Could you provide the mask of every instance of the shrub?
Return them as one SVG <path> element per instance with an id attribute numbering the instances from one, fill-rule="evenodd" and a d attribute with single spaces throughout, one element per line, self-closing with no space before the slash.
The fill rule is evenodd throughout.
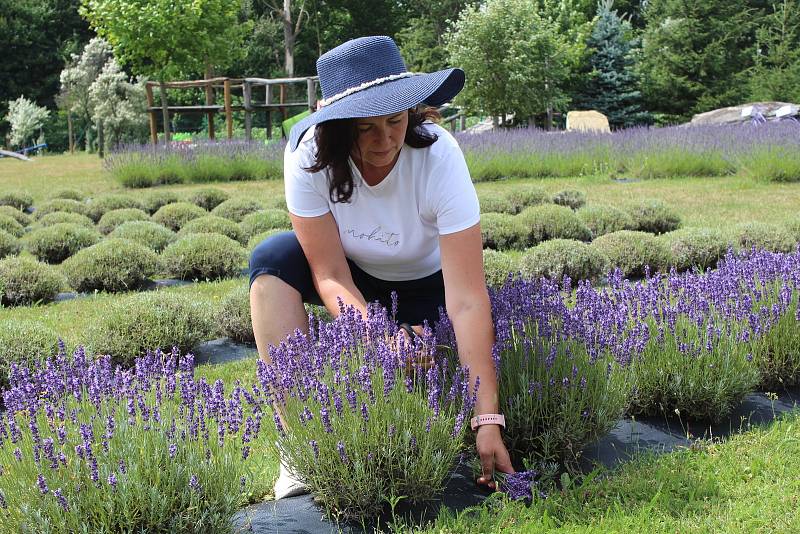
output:
<path id="1" fill-rule="evenodd" d="M 613 232 L 624 230 L 635 230 L 636 224 L 631 215 L 624 211 L 611 206 L 597 205 L 589 205 L 581 208 L 576 211 L 577 216 L 591 231 L 593 238 Z"/>
<path id="2" fill-rule="evenodd" d="M 516 214 L 515 207 L 506 194 L 495 191 L 488 191 L 479 195 L 480 213 L 501 213 Z"/>
<path id="3" fill-rule="evenodd" d="M 202 188 L 190 192 L 185 200 L 196 205 L 208 211 L 211 211 L 220 204 L 230 198 L 229 194 L 223 190 L 215 188 Z"/>
<path id="4" fill-rule="evenodd" d="M 20 191 L 8 191 L 10 192 L 0 193 L 0 206 L 7 205 L 16 208 L 17 210 L 24 211 L 30 208 L 33 204 L 33 198 L 29 193 Z"/>
<path id="5" fill-rule="evenodd" d="M 177 232 L 184 224 L 193 219 L 208 215 L 208 212 L 193 204 L 186 202 L 177 202 L 163 206 L 153 214 L 152 219 L 155 222 L 163 225 L 172 230 Z"/>
<path id="6" fill-rule="evenodd" d="M 23 237 L 23 241 L 25 248 L 40 260 L 52 264 L 59 263 L 80 250 L 95 244 L 102 238 L 96 230 L 87 228 L 76 224 L 66 223 L 60 223 L 48 227 L 35 229 Z"/>
<path id="7" fill-rule="evenodd" d="M 65 284 L 64 277 L 53 267 L 27 257 L 11 257 L 0 260 L 0 286 L 3 304 L 12 306 L 34 304 L 40 302 L 44 303 L 52 301 Z"/>
<path id="8" fill-rule="evenodd" d="M 734 245 L 737 249 L 748 251 L 754 248 L 760 250 L 762 249 L 774 252 L 789 252 L 795 249 L 796 243 L 789 231 L 783 227 L 774 224 L 759 222 L 750 222 L 737 224 L 732 230 Z"/>
<path id="9" fill-rule="evenodd" d="M 0 388 L 5 389 L 9 383 L 9 371 L 12 362 L 24 367 L 28 367 L 42 359 L 49 357 L 57 353 L 59 336 L 55 331 L 38 321 L 12 319 L 3 321 L 0 325 Z"/>
<path id="10" fill-rule="evenodd" d="M 180 198 L 178 194 L 172 191 L 160 190 L 155 191 L 151 191 L 146 194 L 143 199 L 143 208 L 148 214 L 152 215 L 162 207 L 166 205 L 175 203 L 180 201 Z"/>
<path id="11" fill-rule="evenodd" d="M 63 262 L 63 269 L 71 286 L 77 291 L 82 292 L 102 291 L 115 292 L 137 289 L 153 276 L 157 270 L 159 259 L 157 254 L 146 246 L 129 240 L 112 238 L 104 240 L 90 247 L 81 250 Z"/>
<path id="12" fill-rule="evenodd" d="M 238 224 L 228 219 L 212 215 L 205 215 L 205 216 L 193 219 L 184 224 L 178 233 L 178 237 L 191 234 L 201 234 L 214 233 L 224 235 L 236 241 L 243 241 L 243 233 Z"/>
<path id="13" fill-rule="evenodd" d="M 90 326 L 86 335 L 88 347 L 96 354 L 109 354 L 116 363 L 128 366 L 138 357 L 143 356 L 150 350 L 161 348 L 168 351 L 173 346 L 179 348 L 181 352 L 190 352 L 201 342 L 209 339 L 213 332 L 212 316 L 207 304 L 199 302 L 192 296 L 169 291 L 158 290 L 141 293 L 136 293 L 115 298 L 97 321 Z"/>
<path id="14" fill-rule="evenodd" d="M 785 227 L 791 236 L 795 243 L 800 243 L 800 218 L 792 219 L 785 223 Z"/>
<path id="15" fill-rule="evenodd" d="M 87 214 L 93 221 L 98 222 L 106 212 L 118 209 L 129 208 L 134 208 L 143 209 L 143 204 L 139 200 L 127 195 L 113 194 L 108 194 L 100 197 L 90 199 L 87 203 Z"/>
<path id="16" fill-rule="evenodd" d="M 573 466 L 582 449 L 611 430 L 626 407 L 631 384 L 624 356 L 616 354 L 611 346 L 602 346 L 603 340 L 594 337 L 592 332 L 607 331 L 607 310 L 600 307 L 591 308 L 582 305 L 573 312 L 567 305 L 557 283 L 545 279 L 529 280 L 516 278 L 491 294 L 492 312 L 497 332 L 493 351 L 499 363 L 498 391 L 500 410 L 506 417 L 505 441 L 516 458 L 521 456 L 532 464 L 556 461 L 569 468 Z"/>
<path id="17" fill-rule="evenodd" d="M 518 248 L 524 245 L 526 238 L 525 230 L 515 216 L 504 213 L 485 213 L 481 215 L 480 222 L 482 240 L 484 248 L 491 248 L 500 250 L 514 248 Z"/>
<path id="18" fill-rule="evenodd" d="M 591 232 L 578 218 L 573 211 L 569 208 L 552 204 L 544 205 L 525 208 L 517 217 L 525 233 L 525 245 L 534 245 L 546 240 L 559 238 L 564 239 L 572 239 L 582 241 L 591 241 Z"/>
<path id="19" fill-rule="evenodd" d="M 264 207 L 268 209 L 278 209 L 286 211 L 288 210 L 287 204 L 285 198 L 284 194 L 274 194 L 267 197 L 264 201 Z"/>
<path id="20" fill-rule="evenodd" d="M 230 219 L 238 223 L 242 221 L 245 216 L 256 211 L 263 209 L 265 207 L 258 201 L 245 198 L 232 198 L 223 202 L 213 209 L 211 214 Z"/>
<path id="21" fill-rule="evenodd" d="M 533 278 L 546 277 L 560 283 L 566 275 L 574 282 L 581 280 L 595 281 L 606 272 L 608 265 L 608 259 L 598 250 L 580 241 L 563 239 L 552 239 L 544 242 L 526 251 L 520 262 L 520 269 L 524 277 Z"/>
<path id="22" fill-rule="evenodd" d="M 255 235 L 249 239 L 246 246 L 247 250 L 252 250 L 260 243 L 264 240 L 273 235 L 287 231 L 284 229 L 273 229 Z"/>
<path id="23" fill-rule="evenodd" d="M 590 245 L 608 258 L 610 268 L 619 268 L 625 277 L 633 278 L 645 276 L 645 266 L 648 266 L 651 273 L 657 270 L 665 271 L 670 263 L 669 251 L 665 244 L 650 233 L 624 230 L 603 235 L 594 240 Z"/>
<path id="24" fill-rule="evenodd" d="M 62 223 L 69 223 L 74 224 L 88 228 L 94 228 L 95 226 L 94 222 L 86 216 L 78 213 L 62 212 L 53 212 L 43 216 L 32 225 L 32 229 L 47 227 Z"/>
<path id="25" fill-rule="evenodd" d="M 515 260 L 505 252 L 489 249 L 483 251 L 483 265 L 487 286 L 496 288 L 502 286 L 507 280 L 510 274 L 518 270 Z"/>
<path id="26" fill-rule="evenodd" d="M 4 258 L 4 257 L 18 254 L 21 250 L 21 246 L 19 240 L 9 233 L 4 230 L 0 229 L 0 258 Z"/>
<path id="27" fill-rule="evenodd" d="M 19 238 L 24 232 L 24 228 L 17 220 L 12 217 L 0 214 L 0 229 L 8 233 L 17 238 Z"/>
<path id="28" fill-rule="evenodd" d="M 16 208 L 12 206 L 8 205 L 0 205 L 0 214 L 12 217 L 23 226 L 28 226 L 31 222 L 31 216 Z"/>
<path id="29" fill-rule="evenodd" d="M 553 195 L 552 202 L 558 205 L 569 207 L 573 210 L 577 210 L 586 204 L 586 196 L 584 192 L 578 190 L 568 189 L 560 191 Z"/>
<path id="30" fill-rule="evenodd" d="M 84 215 L 88 212 L 87 205 L 82 202 L 70 199 L 53 199 L 36 206 L 34 217 L 38 219 L 50 213 L 61 212 L 75 213 Z"/>
<path id="31" fill-rule="evenodd" d="M 87 197 L 85 193 L 77 189 L 71 188 L 64 188 L 59 190 L 54 194 L 52 195 L 51 199 L 68 199 L 83 202 Z"/>
<path id="32" fill-rule="evenodd" d="M 430 334 L 413 346 L 392 350 L 395 327 L 385 313 L 372 307 L 366 325 L 350 308 L 329 324 L 311 324 L 312 335 L 297 334 L 272 353 L 272 364 L 257 363 L 262 391 L 276 391 L 286 420 L 292 422 L 290 432 L 279 431 L 278 447 L 287 464 L 308 484 L 315 497 L 330 515 L 348 519 L 364 519 L 375 517 L 392 497 L 402 496 L 412 503 L 433 499 L 441 492 L 458 455 L 464 449 L 464 431 L 474 403 L 473 393 L 461 369 L 451 374 L 452 363 L 439 357 L 426 372 L 419 368 L 406 370 L 406 362 L 416 359 L 417 351 L 434 345 Z M 341 490 L 341 481 L 344 477 L 351 482 L 347 492 Z"/>
<path id="33" fill-rule="evenodd" d="M 506 197 L 511 204 L 514 214 L 522 212 L 525 208 L 545 204 L 550 202 L 550 197 L 544 189 L 538 186 L 530 184 L 520 184 L 515 186 L 506 193 Z"/>
<path id="34" fill-rule="evenodd" d="M 249 296 L 249 287 L 245 284 L 231 291 L 223 298 L 215 315 L 215 322 L 221 334 L 236 341 L 254 343 L 255 339 L 252 324 Z"/>
<path id="35" fill-rule="evenodd" d="M 695 268 L 704 271 L 709 268 L 714 268 L 720 258 L 724 257 L 729 245 L 725 235 L 722 231 L 716 229 L 688 227 L 663 234 L 658 238 L 663 241 L 669 249 L 672 264 L 679 272 Z"/>
<path id="36" fill-rule="evenodd" d="M 163 250 L 167 245 L 175 240 L 176 236 L 175 232 L 157 223 L 150 221 L 129 221 L 121 224 L 107 236 L 111 238 L 127 239 L 141 244 L 157 252 Z"/>
<path id="37" fill-rule="evenodd" d="M 242 220 L 239 225 L 245 238 L 248 239 L 257 234 L 274 229 L 291 229 L 291 223 L 289 215 L 286 211 L 276 209 L 265 209 L 246 215 Z"/>
<path id="38" fill-rule="evenodd" d="M 19 458 L 5 464 L 0 486 L 8 512 L 3 517 L 3 532 L 47 531 L 52 533 L 115 532 L 225 533 L 234 531 L 232 516 L 250 500 L 259 499 L 268 491 L 266 482 L 276 469 L 271 462 L 275 432 L 263 407 L 270 402 L 257 388 L 250 394 L 237 384 L 209 383 L 193 374 L 193 356 L 158 352 L 134 362 L 131 372 L 113 368 L 110 357 L 88 358 L 81 348 L 70 356 L 64 352 L 41 363 L 43 371 L 13 376 L 8 419 L 20 430 L 19 439 L 5 440 L 2 454 Z M 99 501 L 115 513 L 97 513 Z M 52 419 L 63 410 L 66 416 L 54 425 Z M 223 405 L 225 412 L 237 414 L 233 417 L 220 415 Z"/>
<path id="39" fill-rule="evenodd" d="M 148 221 L 150 217 L 145 211 L 137 208 L 121 208 L 123 209 L 112 210 L 105 213 L 97 223 L 97 229 L 104 234 L 108 234 L 121 224 L 131 221 Z"/>
<path id="40" fill-rule="evenodd" d="M 247 257 L 246 252 L 240 244 L 226 236 L 219 234 L 190 234 L 179 239 L 165 248 L 162 254 L 163 267 L 168 274 L 177 278 L 187 280 L 199 279 L 203 280 L 216 279 L 226 277 L 238 276 Z"/>
<path id="41" fill-rule="evenodd" d="M 681 223 L 679 215 L 662 201 L 657 199 L 645 199 L 629 207 L 628 212 L 633 218 L 635 225 L 635 230 L 657 234 L 669 232 L 679 228 Z"/>

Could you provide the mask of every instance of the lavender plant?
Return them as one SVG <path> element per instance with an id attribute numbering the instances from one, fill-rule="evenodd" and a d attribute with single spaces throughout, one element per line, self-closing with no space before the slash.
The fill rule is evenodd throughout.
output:
<path id="1" fill-rule="evenodd" d="M 105 169 L 125 187 L 144 187 L 172 183 L 201 183 L 216 181 L 275 179 L 281 177 L 283 143 L 264 144 L 259 142 L 229 141 L 211 142 L 198 143 L 173 143 L 169 145 L 130 144 L 122 146 L 107 157 L 104 163 Z"/>
<path id="2" fill-rule="evenodd" d="M 555 460 L 572 467 L 585 446 L 609 431 L 626 408 L 631 385 L 627 365 L 642 343 L 643 332 L 640 325 L 630 325 L 627 316 L 598 296 L 587 282 L 581 282 L 577 291 L 577 305 L 569 307 L 558 283 L 544 278 L 533 280 L 511 278 L 501 289 L 491 292 L 491 302 L 496 331 L 496 340 L 493 351 L 499 377 L 501 410 L 507 418 L 506 439 L 510 448 L 535 464 Z M 565 289 L 571 284 L 566 278 Z"/>
<path id="3" fill-rule="evenodd" d="M 271 439 L 269 429 L 262 428 L 265 400 L 261 389 L 236 384 L 228 391 L 220 380 L 213 384 L 194 377 L 192 356 L 157 352 L 137 360 L 134 369 L 112 368 L 109 356 L 92 360 L 80 348 L 69 358 L 62 343 L 59 353 L 32 372 L 18 366 L 11 369 L 11 388 L 2 394 L 7 411 L 0 416 L 0 463 L 4 469 L 0 481 L 0 530 L 7 532 L 230 532 L 231 517 L 262 478 L 268 456 L 262 454 Z"/>
<path id="4" fill-rule="evenodd" d="M 287 463 L 308 485 L 329 514 L 345 518 L 364 518 L 374 515 L 388 502 L 401 496 L 412 502 L 436 498 L 464 445 L 463 432 L 474 403 L 476 391 L 469 384 L 468 370 L 459 367 L 450 375 L 451 364 L 431 352 L 434 337 L 429 330 L 412 344 L 396 337 L 397 328 L 382 308 L 371 304 L 366 321 L 351 308 L 342 307 L 340 316 L 330 323 L 317 323 L 311 315 L 309 335 L 297 333 L 270 351 L 272 362 L 268 365 L 260 363 L 258 373 L 263 391 L 269 391 L 283 416 L 275 420 L 280 437 L 278 447 Z M 415 360 L 421 351 L 431 355 L 430 365 L 426 370 Z"/>

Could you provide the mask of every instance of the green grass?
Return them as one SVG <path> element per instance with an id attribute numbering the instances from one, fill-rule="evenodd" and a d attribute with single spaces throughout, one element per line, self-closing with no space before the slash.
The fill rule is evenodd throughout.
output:
<path id="1" fill-rule="evenodd" d="M 792 459 L 800 456 L 800 412 L 796 411 L 769 425 L 750 429 L 723 442 L 697 441 L 692 448 L 665 455 L 645 454 L 611 472 L 597 472 L 563 491 L 554 490 L 546 500 L 537 500 L 529 506 L 499 499 L 457 514 L 444 512 L 421 533 L 512 533 L 577 532 L 608 533 L 612 532 L 683 533 L 789 533 L 800 532 L 800 464 Z"/>

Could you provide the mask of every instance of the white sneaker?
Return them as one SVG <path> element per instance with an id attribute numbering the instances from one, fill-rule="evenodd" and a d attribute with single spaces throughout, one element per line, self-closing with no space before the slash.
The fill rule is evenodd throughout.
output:
<path id="1" fill-rule="evenodd" d="M 280 463 L 279 476 L 274 485 L 274 496 L 275 500 L 306 494 L 310 492 L 309 488 L 305 483 L 301 481 L 295 473 L 290 470 L 281 456 Z"/>

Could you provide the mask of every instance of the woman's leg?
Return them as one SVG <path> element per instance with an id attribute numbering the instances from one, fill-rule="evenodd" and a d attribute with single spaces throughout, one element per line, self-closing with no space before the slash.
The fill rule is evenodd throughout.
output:
<path id="1" fill-rule="evenodd" d="M 261 274 L 253 282 L 250 289 L 250 305 L 253 331 L 260 358 L 266 363 L 270 362 L 268 351 L 270 345 L 277 345 L 297 329 L 305 333 L 308 329 L 308 318 L 303 303 L 301 294 L 291 286 L 276 276 L 265 274 Z"/>

